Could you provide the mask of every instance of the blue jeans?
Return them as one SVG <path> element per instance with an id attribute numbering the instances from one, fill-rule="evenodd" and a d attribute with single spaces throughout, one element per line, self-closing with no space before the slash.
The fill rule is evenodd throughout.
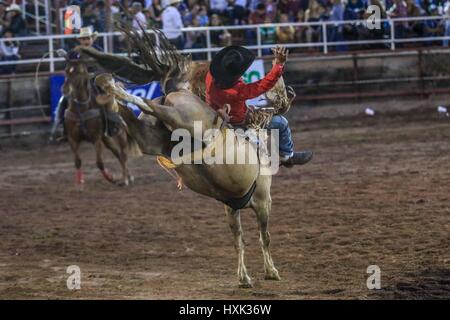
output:
<path id="1" fill-rule="evenodd" d="M 294 149 L 291 132 L 287 119 L 283 116 L 279 115 L 275 115 L 272 119 L 270 123 L 268 124 L 267 129 L 279 129 L 279 150 L 280 156 L 286 156 L 291 155 Z"/>

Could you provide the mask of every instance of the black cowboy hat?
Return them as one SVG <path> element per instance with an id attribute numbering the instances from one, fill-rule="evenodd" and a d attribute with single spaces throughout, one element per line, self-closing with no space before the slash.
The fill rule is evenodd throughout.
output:
<path id="1" fill-rule="evenodd" d="M 210 72 L 216 83 L 217 83 L 223 88 L 229 88 L 241 77 L 254 61 L 255 55 L 247 48 L 240 46 L 228 46 L 219 51 L 212 60 L 210 66 Z"/>

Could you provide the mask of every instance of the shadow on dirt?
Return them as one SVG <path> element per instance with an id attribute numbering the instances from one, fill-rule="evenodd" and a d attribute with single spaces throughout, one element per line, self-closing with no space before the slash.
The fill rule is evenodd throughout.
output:
<path id="1" fill-rule="evenodd" d="M 379 291 L 376 296 L 382 299 L 448 299 L 450 292 L 450 269 L 429 269 L 416 273 L 408 273 L 405 278 L 399 280 L 393 285 Z"/>

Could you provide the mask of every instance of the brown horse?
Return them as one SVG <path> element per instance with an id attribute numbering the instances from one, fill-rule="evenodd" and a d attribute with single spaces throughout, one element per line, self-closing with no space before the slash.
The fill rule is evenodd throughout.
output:
<path id="1" fill-rule="evenodd" d="M 69 143 L 75 158 L 75 165 L 76 169 L 75 180 L 77 187 L 82 187 L 84 180 L 82 168 L 82 163 L 79 152 L 79 147 L 82 140 L 87 140 L 95 145 L 97 166 L 106 180 L 112 183 L 126 186 L 134 180 L 130 173 L 127 165 L 128 153 L 135 155 L 141 155 L 140 149 L 135 141 L 128 133 L 127 126 L 122 119 L 116 112 L 118 108 L 117 102 L 112 98 L 98 92 L 95 86 L 91 81 L 86 65 L 79 57 L 75 59 L 70 59 L 66 56 L 67 64 L 65 71 L 66 78 L 63 88 L 64 95 L 68 97 L 69 105 L 65 113 L 64 123 L 67 130 Z M 102 155 L 105 145 L 119 161 L 122 169 L 122 177 L 118 180 L 105 168 Z M 111 131 L 112 127 L 115 131 L 110 137 L 106 132 Z"/>

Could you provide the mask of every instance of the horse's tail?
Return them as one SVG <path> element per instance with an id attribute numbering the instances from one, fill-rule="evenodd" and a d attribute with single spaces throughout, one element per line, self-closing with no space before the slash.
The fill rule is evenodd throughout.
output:
<path id="1" fill-rule="evenodd" d="M 145 67 L 151 74 L 161 82 L 162 89 L 167 94 L 171 91 L 176 89 L 178 84 L 186 82 L 186 78 L 188 74 L 191 61 L 190 56 L 185 56 L 178 52 L 175 46 L 169 40 L 162 31 L 156 28 L 151 28 L 145 29 L 141 26 L 140 30 L 136 30 L 128 25 L 124 24 L 118 27 L 123 32 L 125 39 L 129 45 L 129 55 L 135 54 L 139 59 L 139 63 Z"/>
<path id="2" fill-rule="evenodd" d="M 127 140 L 128 142 L 130 155 L 135 157 L 139 157 L 143 155 L 143 152 L 142 152 L 144 144 L 143 138 L 140 127 L 142 125 L 129 108 L 120 104 L 118 112 L 127 125 Z"/>

